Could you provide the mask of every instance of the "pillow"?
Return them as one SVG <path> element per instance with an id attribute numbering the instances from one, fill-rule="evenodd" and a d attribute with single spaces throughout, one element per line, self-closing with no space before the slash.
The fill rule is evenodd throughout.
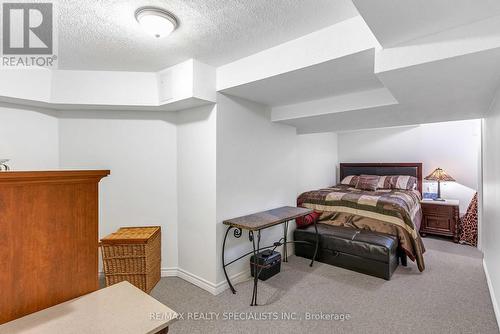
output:
<path id="1" fill-rule="evenodd" d="M 417 182 L 417 178 L 412 176 L 404 175 L 393 175 L 389 176 L 381 176 L 378 183 L 377 188 L 380 189 L 393 189 L 412 190 L 416 189 Z"/>
<path id="2" fill-rule="evenodd" d="M 380 176 L 376 175 L 360 175 L 357 183 L 355 187 L 357 189 L 365 190 L 374 191 L 376 190 L 379 182 Z"/>
<path id="3" fill-rule="evenodd" d="M 303 217 L 296 218 L 296 224 L 298 228 L 302 228 L 314 224 L 314 222 L 318 220 L 320 216 L 320 213 L 314 212 L 311 213 Z"/>
<path id="4" fill-rule="evenodd" d="M 346 185 L 347 185 L 355 187 L 358 181 L 359 177 L 360 176 L 354 175 L 348 175 L 350 176 L 346 176 L 341 182 L 341 184 Z"/>

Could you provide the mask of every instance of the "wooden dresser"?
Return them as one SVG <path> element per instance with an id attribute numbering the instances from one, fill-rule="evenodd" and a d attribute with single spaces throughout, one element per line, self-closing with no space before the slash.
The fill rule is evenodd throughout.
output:
<path id="1" fill-rule="evenodd" d="M 430 200 L 423 200 L 421 203 L 423 214 L 422 225 L 421 223 L 420 232 L 421 236 L 425 236 L 428 234 L 438 235 L 452 237 L 454 242 L 458 242 L 459 236 L 459 230 L 458 226 L 459 220 L 459 201 L 457 200 L 434 201 Z"/>
<path id="2" fill-rule="evenodd" d="M 71 299 L 98 289 L 98 182 L 110 173 L 107 169 L 95 171 L 66 171 L 0 172 L 0 324 Z"/>

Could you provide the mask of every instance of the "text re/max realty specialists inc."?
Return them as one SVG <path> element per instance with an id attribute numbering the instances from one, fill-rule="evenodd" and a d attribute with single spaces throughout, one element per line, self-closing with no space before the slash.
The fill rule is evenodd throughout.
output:
<path id="1" fill-rule="evenodd" d="M 178 313 L 177 316 L 178 320 L 211 321 L 216 321 L 220 320 L 225 321 L 275 321 L 279 320 L 292 321 L 299 321 L 303 320 L 310 321 L 347 321 L 352 318 L 350 313 L 320 312 L 307 312 L 303 313 L 291 312 L 186 312 L 184 313 Z M 161 313 L 150 313 L 150 320 L 167 320 L 177 315 Z"/>

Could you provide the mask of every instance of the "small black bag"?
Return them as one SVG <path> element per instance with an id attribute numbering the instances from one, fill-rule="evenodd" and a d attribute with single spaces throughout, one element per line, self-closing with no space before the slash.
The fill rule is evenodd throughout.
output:
<path id="1" fill-rule="evenodd" d="M 257 254 L 257 262 L 258 266 L 257 271 L 261 271 L 258 278 L 263 281 L 264 281 L 275 275 L 280 272 L 281 266 L 281 254 L 276 251 L 266 250 Z M 254 278 L 254 260 L 255 256 L 251 255 L 250 262 L 251 274 Z"/>

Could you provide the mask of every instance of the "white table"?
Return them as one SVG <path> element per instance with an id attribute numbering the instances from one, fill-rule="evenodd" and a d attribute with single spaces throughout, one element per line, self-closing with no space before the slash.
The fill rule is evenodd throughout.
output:
<path id="1" fill-rule="evenodd" d="M 111 286 L 57 305 L 9 322 L 0 326 L 0 334 L 7 334 L 21 333 L 26 334 L 109 334 L 141 334 L 160 333 L 177 319 L 177 313 L 126 281 Z"/>

